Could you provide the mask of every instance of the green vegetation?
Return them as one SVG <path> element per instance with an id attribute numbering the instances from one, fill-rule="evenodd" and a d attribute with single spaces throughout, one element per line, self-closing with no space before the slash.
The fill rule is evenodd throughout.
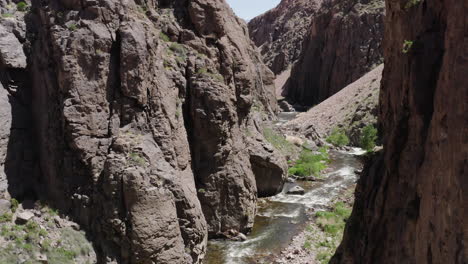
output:
<path id="1" fill-rule="evenodd" d="M 129 155 L 130 160 L 134 165 L 138 165 L 142 166 L 146 164 L 146 160 L 144 159 L 140 153 L 135 152 L 131 152 Z"/>
<path id="2" fill-rule="evenodd" d="M 360 143 L 362 148 L 368 152 L 372 152 L 374 148 L 376 145 L 377 135 L 378 131 L 377 130 L 374 126 L 370 125 L 368 125 L 361 130 L 361 134 Z"/>
<path id="3" fill-rule="evenodd" d="M 4 18 L 9 18 L 15 16 L 11 13 L 3 13 L 2 16 Z"/>
<path id="4" fill-rule="evenodd" d="M 9 223 L 1 225 L 0 235 L 4 242 L 0 247 L 0 263 L 16 263 L 20 254 L 27 260 L 23 263 L 37 263 L 36 257 L 39 253 L 46 254 L 49 264 L 71 264 L 76 263 L 75 258 L 81 255 L 86 256 L 92 251 L 92 245 L 87 240 L 83 232 L 76 231 L 69 227 L 64 228 L 57 230 L 55 236 L 50 237 L 47 231 L 34 221 L 30 220 L 26 225 L 17 225 L 13 223 Z"/>
<path id="5" fill-rule="evenodd" d="M 296 152 L 297 147 L 293 144 L 287 141 L 285 137 L 279 134 L 271 128 L 265 127 L 263 130 L 263 134 L 266 140 L 285 156 L 290 156 L 294 153 Z"/>
<path id="6" fill-rule="evenodd" d="M 351 209 L 342 202 L 339 202 L 334 205 L 333 211 L 328 211 L 330 212 L 324 211 L 318 212 L 316 213 L 317 221 L 318 225 L 327 233 L 334 236 L 337 235 L 344 230 L 345 222 L 349 217 L 351 213 Z"/>
<path id="7" fill-rule="evenodd" d="M 413 45 L 413 41 L 405 40 L 403 44 L 402 51 L 402 52 L 406 54 L 407 53 L 410 51 Z"/>
<path id="8" fill-rule="evenodd" d="M 18 200 L 17 200 L 14 198 L 13 197 L 10 201 L 11 205 L 10 207 L 12 212 L 15 213 L 18 207 L 19 207 L 19 203 Z"/>
<path id="9" fill-rule="evenodd" d="M 164 33 L 165 32 L 160 32 L 160 39 L 161 39 L 166 42 L 170 42 L 170 40 L 169 36 Z"/>
<path id="10" fill-rule="evenodd" d="M 335 128 L 330 135 L 326 140 L 329 143 L 335 146 L 340 147 L 345 146 L 349 144 L 349 138 L 348 138 L 343 130 Z"/>
<path id="11" fill-rule="evenodd" d="M 204 193 L 207 191 L 205 189 L 201 188 L 197 191 L 200 193 Z"/>
<path id="12" fill-rule="evenodd" d="M 70 24 L 67 26 L 69 30 L 74 31 L 78 29 L 78 25 L 74 23 Z"/>
<path id="13" fill-rule="evenodd" d="M 316 213 L 316 222 L 322 231 L 323 230 L 328 237 L 325 241 L 319 241 L 316 246 L 318 249 L 317 260 L 322 264 L 328 263 L 342 239 L 343 234 L 345 226 L 347 220 L 351 214 L 351 207 L 342 202 L 337 202 L 334 206 L 332 211 L 322 211 Z"/>
<path id="14" fill-rule="evenodd" d="M 0 216 L 0 223 L 10 222 L 12 219 L 12 214 L 8 213 L 4 213 L 4 214 Z"/>
<path id="15" fill-rule="evenodd" d="M 325 147 L 320 148 L 318 153 L 313 153 L 312 151 L 305 149 L 302 151 L 299 158 L 292 167 L 288 169 L 289 174 L 306 177 L 311 176 L 320 177 L 320 173 L 325 169 L 326 169 L 329 162 L 329 156 Z"/>
<path id="16" fill-rule="evenodd" d="M 17 5 L 17 10 L 23 12 L 27 11 L 28 7 L 28 6 L 25 2 L 21 1 L 22 2 L 18 2 Z"/>
<path id="17" fill-rule="evenodd" d="M 169 47 L 170 50 L 175 53 L 177 59 L 180 63 L 184 62 L 187 58 L 187 50 L 183 45 L 173 42 L 175 43 L 171 43 L 171 44 Z"/>
<path id="18" fill-rule="evenodd" d="M 421 0 L 408 0 L 408 1 L 405 6 L 406 11 L 407 10 L 413 7 L 414 6 L 415 6 L 421 2 Z"/>
<path id="19" fill-rule="evenodd" d="M 209 71 L 205 68 L 201 68 L 197 71 L 197 75 L 200 75 L 207 76 L 220 82 L 224 82 L 224 78 L 221 74 L 217 73 L 215 73 L 207 72 Z"/>

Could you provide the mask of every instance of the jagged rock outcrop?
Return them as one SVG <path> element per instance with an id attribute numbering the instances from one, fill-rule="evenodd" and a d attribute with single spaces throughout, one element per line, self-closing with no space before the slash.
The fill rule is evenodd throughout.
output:
<path id="1" fill-rule="evenodd" d="M 0 22 L 0 127 L 0 199 L 12 196 L 22 198 L 35 198 L 34 186 L 38 184 L 39 169 L 35 145 L 32 135 L 32 124 L 30 107 L 31 101 L 31 89 L 27 71 L 27 61 L 22 42 L 25 42 L 25 33 L 24 12 L 16 12 L 16 5 L 0 2 L 0 11 L 2 18 Z"/>
<path id="2" fill-rule="evenodd" d="M 256 173 L 259 162 L 275 170 L 281 179 L 285 178 L 285 161 L 276 150 L 260 157 L 251 158 L 251 149 L 268 145 L 261 135 L 254 142 L 242 133 L 253 125 L 251 110 L 253 104 L 261 105 L 267 116 L 277 111 L 274 93 L 273 74 L 262 62 L 248 36 L 247 26 L 235 16 L 225 2 L 216 0 L 182 1 L 121 2 L 109 0 L 87 1 L 54 0 L 44 2 L 34 1 L 24 19 L 15 15 L 10 22 L 24 24 L 27 30 L 23 37 L 14 33 L 20 51 L 24 48 L 27 63 L 21 71 L 23 79 L 30 80 L 31 102 L 25 106 L 34 125 L 41 174 L 30 193 L 48 201 L 81 224 L 91 235 L 97 250 L 99 263 L 200 263 L 205 254 L 207 235 L 215 237 L 229 230 L 246 233 L 252 226 L 256 210 L 257 190 Z M 19 116 L 12 113 L 12 124 Z M 279 190 L 284 182 L 278 180 Z"/>
<path id="3" fill-rule="evenodd" d="M 260 49 L 265 62 L 275 74 L 279 74 L 283 71 L 287 70 L 293 63 L 300 58 L 303 42 L 309 30 L 310 23 L 316 12 L 320 7 L 322 2 L 321 0 L 282 0 L 278 6 L 259 16 L 249 21 L 248 25 L 251 38 Z"/>
<path id="4" fill-rule="evenodd" d="M 468 11 L 467 2 L 438 0 L 416 1 L 386 0 L 387 9 L 384 50 L 385 62 L 380 99 L 381 107 L 379 118 L 383 128 L 384 138 L 384 151 L 368 164 L 358 184 L 354 209 L 346 228 L 344 239 L 331 263 L 455 263 L 460 264 L 468 262 L 466 219 L 468 215 L 466 208 L 468 195 L 467 176 L 468 144 L 467 137 L 468 118 L 466 110 L 468 106 L 468 67 L 466 15 Z"/>
<path id="5" fill-rule="evenodd" d="M 308 111 L 300 114 L 294 119 L 285 124 L 284 128 L 296 134 L 304 135 L 313 139 L 315 138 L 309 136 L 318 134 L 320 138 L 325 139 L 335 129 L 341 129 L 345 131 L 350 140 L 350 144 L 356 146 L 360 146 L 361 129 L 368 125 L 377 126 L 378 105 L 380 86 L 382 76 L 383 64 L 376 68 L 343 89 Z"/>
<path id="6" fill-rule="evenodd" d="M 283 94 L 290 102 L 310 106 L 317 104 L 329 97 L 382 63 L 381 43 L 383 34 L 384 0 L 350 0 L 346 1 L 334 0 L 323 3 L 321 7 L 313 17 L 308 34 L 304 42 L 299 61 L 293 66 L 290 77 L 286 84 Z"/>

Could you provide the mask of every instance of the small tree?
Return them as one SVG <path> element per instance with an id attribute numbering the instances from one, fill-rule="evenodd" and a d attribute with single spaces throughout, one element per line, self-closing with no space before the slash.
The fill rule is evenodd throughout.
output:
<path id="1" fill-rule="evenodd" d="M 361 130 L 361 140 L 360 138 L 361 147 L 368 152 L 374 151 L 373 150 L 376 145 L 377 135 L 378 132 L 376 128 L 372 125 L 368 125 Z"/>

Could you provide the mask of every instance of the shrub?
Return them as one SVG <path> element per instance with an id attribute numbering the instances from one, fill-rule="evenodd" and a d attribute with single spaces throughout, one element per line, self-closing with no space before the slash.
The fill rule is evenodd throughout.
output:
<path id="1" fill-rule="evenodd" d="M 378 131 L 377 130 L 374 126 L 370 125 L 368 125 L 361 130 L 361 134 L 360 143 L 361 147 L 368 152 L 374 151 L 373 150 L 376 145 L 377 135 Z"/>
<path id="2" fill-rule="evenodd" d="M 18 3 L 17 4 L 17 10 L 23 12 L 27 10 L 28 9 L 28 5 L 24 2 L 22 1 Z"/>
<path id="3" fill-rule="evenodd" d="M 143 165 L 147 164 L 146 163 L 145 159 L 141 156 L 141 154 L 134 152 L 133 152 L 129 154 L 129 157 L 133 164 L 142 166 Z"/>
<path id="4" fill-rule="evenodd" d="M 73 23 L 71 24 L 69 24 L 68 27 L 69 30 L 73 31 L 77 30 L 78 27 L 77 24 Z"/>
<path id="5" fill-rule="evenodd" d="M 13 197 L 10 201 L 11 205 L 10 207 L 13 213 L 15 213 L 18 207 L 19 207 L 19 203 L 18 200 L 17 200 L 14 198 Z"/>
<path id="6" fill-rule="evenodd" d="M 320 148 L 318 155 L 309 150 L 305 149 L 301 152 L 299 159 L 296 161 L 295 165 L 288 170 L 289 174 L 306 177 L 314 175 L 314 176 L 319 177 L 321 172 L 326 168 L 329 161 L 328 153 L 325 148 Z"/>
<path id="7" fill-rule="evenodd" d="M 406 54 L 407 53 L 408 53 L 413 45 L 413 41 L 405 40 L 403 44 L 402 51 L 402 52 Z"/>
<path id="8" fill-rule="evenodd" d="M 335 146 L 341 147 L 339 146 L 345 146 L 349 144 L 349 139 L 343 131 L 339 129 L 334 129 L 330 135 L 326 140 L 329 143 Z"/>
<path id="9" fill-rule="evenodd" d="M 13 14 L 11 13 L 3 13 L 2 16 L 4 18 L 8 18 L 13 17 Z"/>

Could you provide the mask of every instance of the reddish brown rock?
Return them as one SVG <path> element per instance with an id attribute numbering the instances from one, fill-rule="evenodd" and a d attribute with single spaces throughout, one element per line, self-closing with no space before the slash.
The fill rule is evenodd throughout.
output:
<path id="1" fill-rule="evenodd" d="M 248 23 L 250 35 L 255 44 L 259 47 L 265 62 L 275 74 L 279 74 L 290 67 L 294 62 L 300 58 L 304 39 L 305 39 L 310 28 L 310 22 L 321 5 L 323 0 L 282 0 L 278 6 L 259 16 L 254 18 Z"/>
<path id="2" fill-rule="evenodd" d="M 351 0 L 345 1 L 336 0 L 325 2 L 313 17 L 298 61 L 292 69 L 291 75 L 287 83 L 283 94 L 293 103 L 311 106 L 323 101 L 377 66 L 382 62 L 381 44 L 383 33 L 384 5 L 382 0 Z"/>
<path id="3" fill-rule="evenodd" d="M 380 99 L 381 107 L 379 118 L 383 125 L 384 149 L 367 167 L 358 185 L 354 209 L 346 228 L 344 239 L 331 263 L 454 263 L 459 264 L 468 263 L 467 224 L 468 181 L 467 177 L 468 143 L 467 137 L 468 118 L 466 110 L 468 106 L 468 80 L 465 75 L 468 71 L 467 22 L 468 2 L 451 0 L 412 1 L 386 0 L 387 9 L 384 51 L 385 62 Z"/>
<path id="4" fill-rule="evenodd" d="M 27 157 L 28 167 L 15 158 L 10 166 L 13 172 L 24 172 L 29 178 L 11 177 L 7 185 L 22 180 L 24 186 L 34 186 L 28 192 L 50 202 L 64 214 L 72 217 L 90 233 L 97 248 L 99 263 L 201 263 L 206 249 L 207 238 L 229 230 L 248 232 L 253 224 L 257 199 L 256 164 L 260 163 L 275 170 L 277 189 L 281 188 L 285 174 L 285 160 L 277 152 L 251 159 L 252 149 L 266 143 L 261 135 L 253 145 L 243 133 L 252 123 L 252 105 L 261 106 L 265 117 L 277 111 L 274 93 L 273 74 L 262 62 L 248 36 L 247 25 L 235 16 L 224 1 L 155 1 L 142 4 L 138 1 L 54 1 L 48 2 L 34 2 L 26 18 L 14 16 L 11 25 L 26 24 L 28 39 L 22 39 L 23 35 L 8 31 L 0 43 L 0 53 L 8 65 L 0 68 L 1 77 L 20 66 L 23 79 L 31 78 L 32 102 L 25 107 L 35 126 L 34 137 L 37 141 L 42 175 L 36 184 L 29 184 L 36 175 L 27 169 L 34 164 L 34 154 L 8 146 L 14 157 Z M 1 133 L 2 140 L 15 143 L 7 129 Z M 18 115 L 6 115 L 4 123 L 13 125 Z M 5 188 L 5 175 L 0 176 L 0 187 Z M 2 93 L 0 100 L 7 102 L 8 94 Z M 11 85 L 5 86 L 2 78 L 2 87 L 15 92 Z M 6 146 L 1 146 L 2 165 Z M 29 142 L 21 139 L 22 146 Z M 3 109 L 11 110 L 7 103 Z"/>

